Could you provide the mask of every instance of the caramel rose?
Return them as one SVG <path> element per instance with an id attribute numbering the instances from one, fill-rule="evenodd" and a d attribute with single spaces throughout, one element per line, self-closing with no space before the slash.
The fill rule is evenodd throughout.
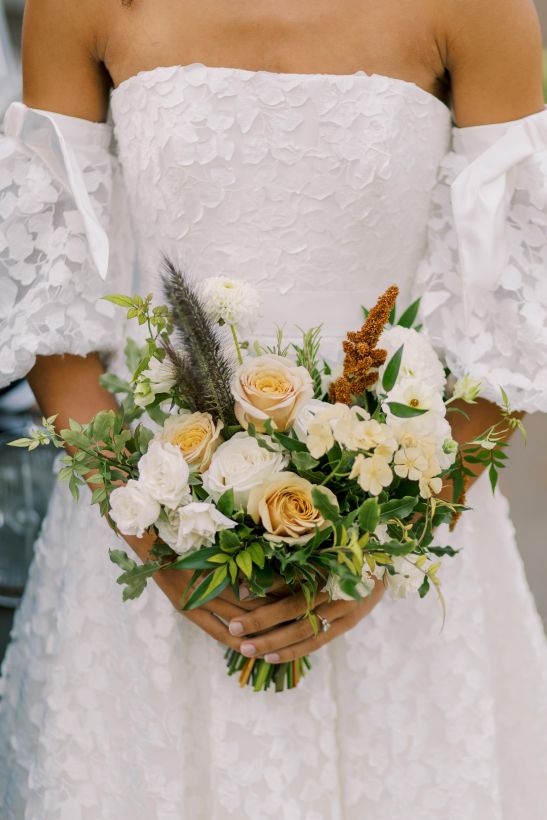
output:
<path id="1" fill-rule="evenodd" d="M 301 407 L 313 397 L 313 384 L 309 372 L 302 366 L 298 366 L 288 358 L 271 354 L 249 359 L 237 370 L 232 385 L 232 392 L 235 399 L 235 413 L 238 420 L 245 429 L 253 422 L 259 431 L 264 431 L 264 423 L 268 418 L 272 419 L 277 430 L 281 431 L 288 430 Z"/>
<path id="2" fill-rule="evenodd" d="M 317 529 L 325 526 L 326 522 L 312 502 L 312 490 L 315 485 L 294 473 L 288 472 L 281 472 L 251 491 L 248 503 L 248 512 L 257 525 L 260 521 L 272 540 L 280 540 L 290 544 L 302 544 L 309 540 Z M 316 487 L 324 493 L 332 504 L 339 506 L 336 497 L 327 487 Z"/>
<path id="3" fill-rule="evenodd" d="M 203 412 L 182 413 L 167 418 L 160 436 L 161 440 L 166 441 L 180 449 L 187 463 L 195 467 L 201 472 L 205 471 L 209 466 L 213 453 L 222 442 L 220 435 L 223 425 L 221 421 L 215 424 L 211 415 Z"/>

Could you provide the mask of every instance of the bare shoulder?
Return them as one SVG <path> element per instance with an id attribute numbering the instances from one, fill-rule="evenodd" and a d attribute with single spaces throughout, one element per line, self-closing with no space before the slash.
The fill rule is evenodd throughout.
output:
<path id="1" fill-rule="evenodd" d="M 116 0 L 26 0 L 23 25 L 23 97 L 26 105 L 96 121 L 104 121 L 108 102 L 109 77 L 102 64 L 101 49 L 110 14 L 109 8 Z"/>
<path id="2" fill-rule="evenodd" d="M 457 124 L 461 126 L 513 120 L 541 110 L 543 105 L 542 86 L 542 37 L 534 0 L 443 0 L 443 18 L 446 65 L 451 77 L 454 111 Z"/>

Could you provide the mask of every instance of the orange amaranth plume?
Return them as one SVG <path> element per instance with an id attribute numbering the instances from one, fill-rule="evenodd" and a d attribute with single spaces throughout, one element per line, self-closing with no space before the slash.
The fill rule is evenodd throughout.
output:
<path id="1" fill-rule="evenodd" d="M 359 332 L 347 332 L 347 339 L 342 343 L 345 354 L 342 376 L 331 384 L 329 393 L 331 402 L 340 402 L 348 405 L 352 404 L 352 396 L 358 396 L 373 385 L 378 379 L 378 368 L 386 361 L 387 351 L 375 347 L 387 323 L 399 292 L 397 286 L 391 286 L 378 300 L 377 304 L 373 307 Z"/>

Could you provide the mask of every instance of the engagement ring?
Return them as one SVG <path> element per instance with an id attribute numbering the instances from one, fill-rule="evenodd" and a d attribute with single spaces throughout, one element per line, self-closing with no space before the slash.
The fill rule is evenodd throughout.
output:
<path id="1" fill-rule="evenodd" d="M 318 618 L 319 618 L 321 624 L 321 628 L 323 632 L 327 632 L 331 627 L 331 623 L 329 622 L 327 618 L 324 617 L 318 613 L 316 613 Z"/>

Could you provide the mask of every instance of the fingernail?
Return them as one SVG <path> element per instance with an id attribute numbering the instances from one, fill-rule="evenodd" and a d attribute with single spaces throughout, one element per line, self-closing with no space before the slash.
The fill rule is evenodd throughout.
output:
<path id="1" fill-rule="evenodd" d="M 245 642 L 240 645 L 240 651 L 243 655 L 250 656 L 254 656 L 256 653 L 256 647 L 251 643 Z"/>
<path id="2" fill-rule="evenodd" d="M 243 623 L 236 621 L 234 621 L 229 624 L 229 631 L 231 635 L 237 636 L 241 635 L 244 631 Z"/>
<path id="3" fill-rule="evenodd" d="M 239 594 L 240 600 L 244 600 L 250 597 L 250 592 L 249 587 L 245 584 L 241 584 L 239 587 Z"/>
<path id="4" fill-rule="evenodd" d="M 264 656 L 265 661 L 269 663 L 275 663 L 279 662 L 280 658 L 279 654 L 275 653 L 269 653 Z"/>

